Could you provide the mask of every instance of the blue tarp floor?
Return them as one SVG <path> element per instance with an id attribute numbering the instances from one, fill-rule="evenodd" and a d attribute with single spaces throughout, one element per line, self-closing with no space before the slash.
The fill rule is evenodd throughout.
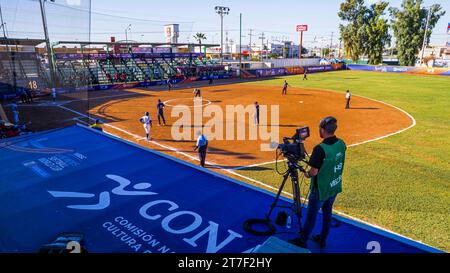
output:
<path id="1" fill-rule="evenodd" d="M 80 232 L 85 235 L 86 249 L 92 253 L 130 252 L 175 253 L 234 253 L 249 252 L 265 241 L 268 237 L 252 235 L 243 230 L 243 222 L 250 218 L 263 218 L 274 198 L 274 194 L 165 155 L 81 126 L 74 126 L 0 141 L 0 252 L 37 252 L 41 246 L 50 242 L 61 232 Z M 341 224 L 332 229 L 325 249 L 320 250 L 315 243 L 309 242 L 309 249 L 313 252 L 344 252 L 367 253 L 376 249 L 382 252 L 434 252 L 438 250 L 403 237 L 345 218 L 334 216 Z M 296 237 L 297 225 L 296 220 L 290 229 L 277 226 L 276 237 L 285 240 Z M 281 205 L 289 205 L 290 199 L 281 198 Z M 321 219 L 319 215 L 315 232 L 321 228 Z M 274 219 L 280 207 L 272 214 Z"/>

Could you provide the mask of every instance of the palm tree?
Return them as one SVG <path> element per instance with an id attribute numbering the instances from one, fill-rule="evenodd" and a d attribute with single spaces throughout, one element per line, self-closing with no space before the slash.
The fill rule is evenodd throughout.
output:
<path id="1" fill-rule="evenodd" d="M 201 54 L 202 46 L 201 48 L 202 40 L 206 40 L 206 35 L 203 33 L 196 33 L 193 38 L 198 41 L 198 42 L 200 46 L 200 52 Z"/>

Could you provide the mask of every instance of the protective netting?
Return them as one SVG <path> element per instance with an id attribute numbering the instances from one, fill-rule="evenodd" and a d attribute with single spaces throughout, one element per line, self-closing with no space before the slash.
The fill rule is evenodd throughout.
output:
<path id="1" fill-rule="evenodd" d="M 36 131 L 60 127 L 80 122 L 90 126 L 97 117 L 92 115 L 90 110 L 98 106 L 101 100 L 95 90 L 102 90 L 108 85 L 110 89 L 118 84 L 126 85 L 130 82 L 163 82 L 181 72 L 180 66 L 187 66 L 186 60 L 192 60 L 192 56 L 183 57 L 188 51 L 179 52 L 164 48 L 152 52 L 160 55 L 145 59 L 149 51 L 137 49 L 127 44 L 135 42 L 166 42 L 165 37 L 166 32 L 164 26 L 173 24 L 179 26 L 178 42 L 193 42 L 193 22 L 176 20 L 163 16 L 154 19 L 150 14 L 144 18 L 127 11 L 121 13 L 105 12 L 101 10 L 92 11 L 92 0 L 0 0 L 1 15 L 0 30 L 0 98 L 3 107 L 0 108 L 0 119 L 23 129 L 27 127 Z M 118 44 L 107 44 L 113 40 Z M 135 52 L 139 55 L 129 55 Z M 192 71 L 182 71 L 188 73 Z"/>
<path id="2" fill-rule="evenodd" d="M 2 105 L 0 112 L 1 127 L 0 136 L 2 137 L 25 133 L 30 129 L 34 131 L 43 130 L 69 125 L 78 122 L 89 123 L 88 113 L 89 105 L 89 98 L 87 88 L 78 89 L 76 93 L 74 87 L 90 86 L 91 82 L 86 70 L 82 70 L 59 61 L 56 56 L 60 50 L 65 50 L 75 54 L 81 46 L 69 46 L 65 48 L 57 48 L 58 41 L 65 40 L 74 40 L 90 42 L 91 38 L 90 31 L 91 19 L 90 12 L 91 0 L 58 0 L 53 1 L 25 0 L 0 0 L 1 15 L 0 50 L 0 98 Z M 75 104 L 74 109 L 82 115 L 63 111 L 63 107 L 70 104 Z M 89 63 L 89 57 L 79 59 L 79 68 Z M 46 36 L 44 29 L 49 30 Z"/>

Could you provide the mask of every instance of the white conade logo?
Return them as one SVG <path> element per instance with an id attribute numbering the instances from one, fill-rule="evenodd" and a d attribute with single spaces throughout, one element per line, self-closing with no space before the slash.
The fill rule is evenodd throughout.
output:
<path id="1" fill-rule="evenodd" d="M 193 247 L 198 247 L 198 240 L 203 237 L 207 237 L 207 242 L 205 248 L 205 252 L 210 253 L 216 253 L 237 238 L 244 238 L 241 234 L 227 228 L 228 234 L 224 240 L 218 243 L 219 224 L 212 221 L 207 221 L 207 227 L 201 225 L 204 223 L 203 217 L 194 211 L 182 210 L 178 204 L 170 200 L 158 199 L 156 200 L 151 200 L 140 207 L 139 214 L 145 219 L 151 221 L 159 220 L 164 231 L 176 235 L 184 235 L 196 231 L 195 235 L 191 237 L 185 237 L 181 240 Z M 98 200 L 93 204 L 75 204 L 67 205 L 67 208 L 79 210 L 103 210 L 109 207 L 111 203 L 111 196 L 154 196 L 159 194 L 148 190 L 151 186 L 150 182 L 137 183 L 132 186 L 133 190 L 125 189 L 132 184 L 130 180 L 121 176 L 110 174 L 106 174 L 107 178 L 119 184 L 110 191 L 104 191 L 99 193 Z M 91 199 L 97 196 L 93 193 L 64 191 L 48 191 L 53 197 L 58 198 L 85 199 L 89 198 Z M 175 228 L 171 223 L 178 217 L 191 217 L 192 221 L 184 221 L 183 227 L 178 224 Z M 160 210 L 158 214 L 155 208 L 165 208 L 168 213 L 165 216 Z M 205 240 L 201 240 L 202 244 Z"/>

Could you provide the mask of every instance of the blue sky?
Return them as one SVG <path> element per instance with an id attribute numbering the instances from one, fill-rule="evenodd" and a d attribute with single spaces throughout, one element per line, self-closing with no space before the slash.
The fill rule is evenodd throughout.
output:
<path id="1" fill-rule="evenodd" d="M 204 32 L 210 43 L 220 41 L 220 22 L 219 17 L 214 11 L 214 6 L 219 5 L 230 7 L 231 11 L 229 15 L 225 17 L 224 27 L 228 32 L 229 38 L 237 43 L 239 38 L 239 13 L 243 13 L 243 44 L 249 44 L 249 29 L 254 29 L 253 41 L 259 41 L 257 38 L 263 31 L 269 40 L 298 40 L 298 35 L 295 31 L 295 24 L 309 24 L 309 30 L 304 37 L 306 45 L 328 44 L 331 39 L 331 33 L 334 32 L 334 41 L 337 41 L 339 20 L 337 13 L 341 0 L 286 0 L 282 1 L 264 0 L 187 0 L 92 0 L 92 40 L 107 40 L 110 35 L 115 36 L 119 40 L 125 39 L 125 28 L 131 23 L 131 30 L 128 38 L 133 40 L 159 42 L 163 41 L 163 25 L 172 22 L 180 23 L 181 34 L 180 41 L 193 41 L 192 36 L 197 32 Z M 0 0 L 9 35 L 34 38 L 42 37 L 42 30 L 38 3 L 34 0 Z M 49 4 L 47 10 L 51 39 L 56 40 L 71 39 L 88 40 L 88 14 L 81 10 L 65 8 Z M 445 43 L 449 37 L 446 33 L 446 28 L 450 20 L 450 0 L 425 0 L 425 5 L 440 3 L 447 12 L 435 28 L 432 38 L 432 43 Z M 390 0 L 391 6 L 399 6 L 402 0 Z M 56 3 L 65 5 L 67 0 L 56 0 Z M 81 1 L 82 5 L 87 0 L 68 0 L 74 2 Z M 84 5 L 81 9 L 88 8 Z"/>

